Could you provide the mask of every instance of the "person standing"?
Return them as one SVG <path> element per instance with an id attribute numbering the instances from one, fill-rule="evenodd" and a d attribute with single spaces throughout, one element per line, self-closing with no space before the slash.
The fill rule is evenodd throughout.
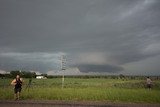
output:
<path id="1" fill-rule="evenodd" d="M 152 87 L 152 80 L 148 77 L 147 76 L 146 85 L 147 83 L 147 87 L 150 91 Z"/>
<path id="2" fill-rule="evenodd" d="M 11 86 L 12 85 L 16 86 L 14 88 L 14 96 L 15 100 L 19 100 L 20 99 L 20 95 L 22 88 L 23 79 L 19 77 L 21 76 L 17 75 L 15 79 L 11 82 Z"/>

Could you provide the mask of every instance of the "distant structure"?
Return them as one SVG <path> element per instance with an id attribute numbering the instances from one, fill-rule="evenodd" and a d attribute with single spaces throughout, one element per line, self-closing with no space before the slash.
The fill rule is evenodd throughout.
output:
<path id="1" fill-rule="evenodd" d="M 66 57 L 67 56 L 63 55 L 61 57 L 61 71 L 63 71 L 62 80 L 62 90 L 64 86 L 64 72 L 66 69 Z"/>
<path id="2" fill-rule="evenodd" d="M 46 79 L 46 77 L 44 76 L 38 75 L 40 76 L 36 76 L 36 79 Z"/>
<path id="3" fill-rule="evenodd" d="M 61 68 L 62 72 L 64 70 L 66 70 L 66 57 L 67 56 L 63 55 L 61 57 Z"/>

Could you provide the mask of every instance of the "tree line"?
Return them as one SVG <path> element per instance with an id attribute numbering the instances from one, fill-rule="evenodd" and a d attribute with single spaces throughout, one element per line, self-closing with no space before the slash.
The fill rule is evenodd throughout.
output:
<path id="1" fill-rule="evenodd" d="M 10 71 L 10 73 L 2 74 L 0 74 L 0 77 L 3 78 L 15 78 L 17 74 L 18 75 L 19 75 L 24 78 L 36 78 L 36 73 L 35 72 L 25 71 L 20 71 L 16 70 L 18 71 Z"/>
<path id="2" fill-rule="evenodd" d="M 97 78 L 112 79 L 120 79 L 124 80 L 131 79 L 136 79 L 134 80 L 140 79 L 138 80 L 146 79 L 147 76 L 139 76 L 125 75 L 122 74 L 118 75 L 65 75 L 65 78 L 80 78 L 84 79 Z M 2 74 L 0 74 L 0 78 L 15 78 L 18 73 L 22 78 L 36 78 L 36 76 L 37 76 L 35 72 L 25 71 L 20 71 L 16 70 L 18 71 L 10 71 L 10 73 Z M 62 78 L 62 76 L 60 75 L 52 75 L 42 74 L 40 75 L 51 79 L 52 78 Z M 149 76 L 153 79 L 156 80 L 160 80 L 160 76 Z"/>

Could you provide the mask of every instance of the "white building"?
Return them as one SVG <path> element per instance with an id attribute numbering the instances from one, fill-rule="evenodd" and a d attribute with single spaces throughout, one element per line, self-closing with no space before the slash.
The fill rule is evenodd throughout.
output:
<path id="1" fill-rule="evenodd" d="M 36 76 L 36 79 L 46 79 L 46 77 L 42 76 Z"/>

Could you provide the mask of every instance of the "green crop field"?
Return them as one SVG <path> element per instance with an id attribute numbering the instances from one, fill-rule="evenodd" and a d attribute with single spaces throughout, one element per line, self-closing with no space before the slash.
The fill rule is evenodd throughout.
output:
<path id="1" fill-rule="evenodd" d="M 65 78 L 64 87 L 62 90 L 61 83 L 61 78 L 54 78 L 52 79 L 42 79 L 38 80 L 33 78 L 31 86 L 28 88 L 26 88 L 28 83 L 28 79 L 24 79 L 25 83 L 23 86 L 23 89 L 21 95 L 21 100 L 55 100 L 76 101 L 94 101 L 115 102 L 122 102 L 141 103 L 160 103 L 160 81 L 155 79 L 152 90 L 147 90 L 145 84 L 145 80 L 134 80 L 115 79 L 95 78 L 86 79 L 76 78 Z M 13 89 L 14 87 L 10 85 L 11 79 L 0 79 L 0 100 L 12 100 L 13 98 Z"/>

